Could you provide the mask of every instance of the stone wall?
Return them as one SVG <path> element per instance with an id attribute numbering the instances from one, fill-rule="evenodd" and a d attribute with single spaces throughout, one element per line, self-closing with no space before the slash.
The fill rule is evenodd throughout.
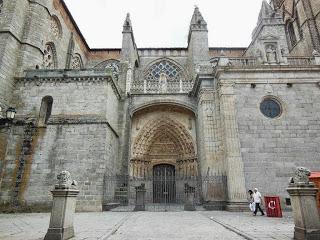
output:
<path id="1" fill-rule="evenodd" d="M 64 71 L 64 77 L 57 71 L 50 71 L 42 72 L 46 77 L 41 79 L 41 72 L 37 70 L 38 78 L 31 78 L 33 72 L 27 73 L 27 78 L 17 79 L 14 102 L 18 111 L 16 124 L 12 128 L 8 143 L 7 154 L 5 161 L 1 161 L 1 171 L 2 177 L 0 204 L 12 203 L 17 206 L 35 209 L 49 208 L 51 197 L 49 191 L 54 184 L 56 176 L 61 170 L 68 170 L 79 184 L 80 193 L 77 205 L 77 210 L 92 211 L 101 210 L 102 202 L 105 197 L 105 176 L 118 174 L 119 169 L 118 152 L 119 139 L 118 130 L 118 107 L 120 95 L 115 84 L 109 76 L 92 76 L 81 77 L 72 71 Z M 53 100 L 51 115 L 45 126 L 38 126 L 41 102 L 44 96 L 51 96 Z"/>
<path id="2" fill-rule="evenodd" d="M 273 73 L 260 73 L 258 80 L 257 75 L 246 74 L 245 80 L 241 83 L 235 85 L 237 118 L 239 130 L 239 135 L 247 189 L 258 187 L 264 195 L 279 195 L 284 203 L 284 198 L 289 198 L 285 190 L 288 182 L 288 178 L 293 174 L 295 167 L 300 166 L 305 166 L 314 171 L 319 171 L 320 152 L 319 154 L 320 124 L 319 103 L 320 90 L 317 84 L 316 74 L 312 75 L 305 72 L 287 75 L 279 74 L 275 69 Z M 282 113 L 280 117 L 273 119 L 265 117 L 260 111 L 260 104 L 263 98 L 269 95 L 274 96 L 282 105 Z M 250 82 L 257 83 L 255 89 L 250 86 Z M 293 82 L 292 87 L 288 87 L 287 82 Z"/>

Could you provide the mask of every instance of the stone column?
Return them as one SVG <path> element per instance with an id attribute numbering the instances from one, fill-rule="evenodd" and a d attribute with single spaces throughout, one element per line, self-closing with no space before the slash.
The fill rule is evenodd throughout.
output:
<path id="1" fill-rule="evenodd" d="M 307 169 L 302 167 L 298 167 L 295 172 L 295 176 L 291 180 L 287 189 L 291 199 L 291 203 L 293 211 L 294 221 L 295 225 L 294 232 L 294 239 L 301 240 L 316 240 L 320 239 L 320 218 L 316 202 L 316 195 L 318 191 L 313 182 L 309 182 L 310 171 Z"/>
<path id="2" fill-rule="evenodd" d="M 220 83 L 220 102 L 222 119 L 224 130 L 224 135 L 225 153 L 226 159 L 227 179 L 228 199 L 227 206 L 227 210 L 231 211 L 235 211 L 244 210 L 248 208 L 247 204 L 245 184 L 244 171 L 243 163 L 240 150 L 240 143 L 238 130 L 238 126 L 236 121 L 235 110 L 235 104 L 234 85 L 229 83 Z"/>
<path id="3" fill-rule="evenodd" d="M 76 182 L 70 180 L 70 173 L 67 171 L 63 171 L 57 176 L 58 182 L 52 192 L 53 196 L 53 202 L 50 221 L 49 228 L 45 237 L 44 240 L 63 240 L 72 238 L 74 235 L 73 219 L 75 211 L 76 198 L 80 191 L 76 187 Z"/>

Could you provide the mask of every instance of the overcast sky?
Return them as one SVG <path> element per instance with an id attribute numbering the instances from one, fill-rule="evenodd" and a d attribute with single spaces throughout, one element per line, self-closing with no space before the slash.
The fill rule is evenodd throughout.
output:
<path id="1" fill-rule="evenodd" d="M 194 10 L 194 6 L 197 5 L 208 25 L 209 35 L 209 47 L 247 47 L 251 39 L 251 34 L 256 24 L 261 5 L 262 0 L 64 0 L 91 48 L 120 48 L 122 43 L 122 26 L 127 12 L 130 13 L 136 43 L 139 48 L 146 47 L 186 47 L 189 24 Z"/>

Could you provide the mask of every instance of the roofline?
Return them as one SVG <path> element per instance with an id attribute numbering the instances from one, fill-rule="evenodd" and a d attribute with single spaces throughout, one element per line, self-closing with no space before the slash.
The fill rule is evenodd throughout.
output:
<path id="1" fill-rule="evenodd" d="M 151 48 L 145 47 L 147 48 L 137 48 L 138 51 L 149 50 L 188 50 L 188 48 L 186 47 L 150 47 Z M 209 51 L 212 50 L 235 50 L 244 51 L 248 48 L 246 47 L 209 47 Z M 96 52 L 101 51 L 121 51 L 121 48 L 93 48 L 88 50 Z"/>
<path id="2" fill-rule="evenodd" d="M 121 48 L 90 48 L 85 38 L 82 33 L 73 17 L 64 0 L 60 0 L 61 3 L 75 28 L 80 37 L 88 51 L 98 52 L 101 51 L 121 51 Z M 152 47 L 148 48 L 137 48 L 137 50 L 186 50 L 189 48 L 187 47 Z M 248 48 L 246 47 L 209 47 L 209 50 L 218 50 L 222 49 L 235 50 L 245 50 Z"/>
<path id="3" fill-rule="evenodd" d="M 86 47 L 88 51 L 92 51 L 91 50 L 85 38 L 82 33 L 73 17 L 66 4 L 64 0 L 60 0 L 60 1 L 66 12 L 70 18 L 71 21 L 80 37 Z"/>

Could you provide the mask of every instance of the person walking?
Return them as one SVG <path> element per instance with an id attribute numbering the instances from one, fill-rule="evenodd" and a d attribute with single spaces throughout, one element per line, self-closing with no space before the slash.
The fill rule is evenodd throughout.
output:
<path id="1" fill-rule="evenodd" d="M 249 202 L 249 207 L 252 213 L 253 212 L 255 211 L 255 205 L 253 197 L 253 191 L 251 189 L 248 191 L 249 195 L 249 200 L 248 198 Z"/>
<path id="2" fill-rule="evenodd" d="M 255 205 L 255 209 L 253 215 L 256 216 L 258 209 L 261 213 L 261 216 L 265 215 L 260 205 L 262 201 L 262 197 L 260 193 L 256 187 L 254 190 L 253 196 L 252 194 Z"/>

